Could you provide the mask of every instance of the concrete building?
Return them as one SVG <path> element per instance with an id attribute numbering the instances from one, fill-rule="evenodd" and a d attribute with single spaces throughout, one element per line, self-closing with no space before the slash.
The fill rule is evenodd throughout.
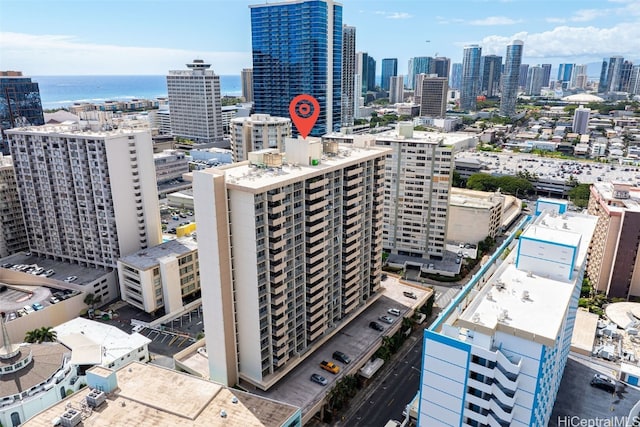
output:
<path id="1" fill-rule="evenodd" d="M 249 117 L 238 118 L 231 120 L 231 148 L 234 163 L 247 160 L 250 152 L 273 148 L 282 150 L 284 146 L 284 139 L 292 135 L 291 119 L 282 117 L 273 117 L 268 114 L 254 114 Z"/>
<path id="2" fill-rule="evenodd" d="M 157 129 L 158 135 L 171 135 L 171 125 L 170 110 L 168 105 L 161 105 L 157 110 L 153 110 L 149 111 L 149 119 L 150 125 L 152 129 Z"/>
<path id="3" fill-rule="evenodd" d="M 171 130 L 174 136 L 191 140 L 196 143 L 208 143 L 223 140 L 223 130 L 220 88 L 220 78 L 210 68 L 212 64 L 207 64 L 202 60 L 196 59 L 191 63 L 185 65 L 190 69 L 170 71 L 167 77 L 167 87 L 170 109 Z"/>
<path id="4" fill-rule="evenodd" d="M 122 300 L 148 313 L 154 313 L 163 308 L 166 314 L 180 311 L 189 298 L 194 296 L 200 289 L 200 273 L 198 259 L 197 243 L 191 238 L 184 237 L 168 241 L 149 249 L 139 251 L 124 257 L 118 261 L 118 274 L 120 286 L 120 292 Z"/>
<path id="5" fill-rule="evenodd" d="M 3 156 L 0 152 L 0 259 L 24 250 L 28 250 L 28 241 L 23 216 L 22 209 L 18 195 L 16 178 L 11 157 Z"/>
<path id="6" fill-rule="evenodd" d="M 204 322 L 208 343 L 216 347 L 216 352 L 208 351 L 209 371 L 212 379 L 232 385 L 241 380 L 264 390 L 268 389 L 305 358 L 306 353 L 320 345 L 379 297 L 382 244 L 382 212 L 385 157 L 388 151 L 380 147 L 341 146 L 335 143 L 323 144 L 314 138 L 290 139 L 286 141 L 286 153 L 269 150 L 250 153 L 249 161 L 218 168 L 194 172 L 193 177 L 202 287 Z"/>
<path id="7" fill-rule="evenodd" d="M 418 426 L 464 425 L 542 427 L 548 425 L 569 352 L 589 243 L 597 222 L 594 216 L 578 214 L 557 215 L 551 212 L 544 212 L 522 233 L 510 255 L 503 262 L 498 256 L 462 292 L 454 304 L 444 312 L 443 319 L 424 333 L 424 340 Z"/>
<path id="8" fill-rule="evenodd" d="M 353 126 L 354 122 L 356 105 L 358 101 L 355 99 L 356 89 L 356 81 L 355 77 L 357 72 L 356 67 L 356 28 L 352 26 L 343 25 L 342 30 L 342 71 L 341 126 Z"/>
<path id="9" fill-rule="evenodd" d="M 420 104 L 420 116 L 424 116 L 437 117 L 441 118 L 445 116 L 446 110 L 448 87 L 448 78 L 444 77 L 436 77 L 431 75 L 423 78 L 421 82 Z"/>
<path id="10" fill-rule="evenodd" d="M 189 172 L 189 159 L 183 151 L 170 149 L 172 150 L 164 150 L 160 153 L 153 154 L 156 174 L 156 180 L 158 184 L 163 184 L 176 179 L 181 179 L 183 174 Z"/>
<path id="11" fill-rule="evenodd" d="M 591 109 L 587 108 L 581 106 L 575 110 L 572 125 L 572 131 L 579 134 L 583 135 L 588 133 L 588 128 Z"/>
<path id="12" fill-rule="evenodd" d="M 38 256 L 98 268 L 114 268 L 119 258 L 132 252 L 159 244 L 161 240 L 160 221 L 151 136 L 149 130 L 83 131 L 77 126 L 41 126 L 8 130 L 19 194 L 23 210 L 30 251 Z"/>
<path id="13" fill-rule="evenodd" d="M 640 235 L 640 188 L 627 184 L 612 182 L 597 182 L 591 186 L 591 192 L 588 208 L 589 213 L 598 217 L 598 224 L 591 243 L 587 276 L 596 290 L 605 293 L 609 297 L 627 298 L 640 296 L 640 257 L 637 256 L 639 247 L 637 236 Z"/>
<path id="14" fill-rule="evenodd" d="M 507 46 L 504 68 L 502 75 L 502 83 L 500 109 L 500 115 L 510 117 L 515 115 L 517 98 L 519 85 L 520 69 L 522 60 L 524 43 L 520 40 L 515 40 Z M 542 73 L 540 69 L 540 83 L 541 85 Z"/>
<path id="15" fill-rule="evenodd" d="M 383 236 L 383 248 L 393 254 L 429 259 L 437 259 L 442 257 L 444 251 L 447 225 L 449 194 L 452 178 L 454 153 L 457 147 L 465 145 L 474 145 L 475 137 L 464 134 L 449 134 L 414 131 L 412 122 L 400 122 L 395 131 L 375 135 L 377 144 L 391 148 L 391 152 L 387 156 L 385 171 L 385 196 Z"/>
<path id="16" fill-rule="evenodd" d="M 526 95 L 535 96 L 539 96 L 541 92 L 543 86 L 544 74 L 544 70 L 540 65 L 536 66 L 528 67 L 526 78 L 525 93 Z"/>
<path id="17" fill-rule="evenodd" d="M 446 237 L 447 241 L 458 242 L 477 243 L 488 237 L 495 238 L 502 228 L 502 215 L 505 196 L 498 192 L 484 192 L 452 187 L 449 198 L 449 216 Z"/>
<path id="18" fill-rule="evenodd" d="M 390 76 L 389 104 L 393 104 L 402 103 L 404 99 L 404 78 L 403 74 L 398 76 Z"/>
<path id="19" fill-rule="evenodd" d="M 232 426 L 259 427 L 263 426 L 286 427 L 298 427 L 302 426 L 300 408 L 223 386 L 200 378 L 155 365 L 133 362 L 120 369 L 114 370 L 96 366 L 87 371 L 87 387 L 31 418 L 22 426 L 29 427 L 50 427 L 53 419 L 61 419 L 68 425 L 82 425 L 88 427 L 111 425 L 201 426 L 221 427 Z"/>
<path id="20" fill-rule="evenodd" d="M 488 97 L 498 97 L 500 90 L 500 85 L 502 70 L 502 57 L 495 55 L 486 55 L 481 57 L 481 92 Z"/>
<path id="21" fill-rule="evenodd" d="M 80 317 L 77 317 L 53 328 L 56 333 L 56 340 L 71 350 L 71 357 L 69 363 L 75 368 L 78 375 L 84 376 L 86 369 L 96 365 L 112 369 L 119 369 L 134 361 L 145 363 L 150 360 L 148 345 L 152 340 L 136 332 L 129 334 L 112 325 Z"/>
<path id="22" fill-rule="evenodd" d="M 244 102 L 253 102 L 253 70 L 250 68 L 245 68 L 241 71 L 242 93 L 242 97 L 244 98 Z"/>

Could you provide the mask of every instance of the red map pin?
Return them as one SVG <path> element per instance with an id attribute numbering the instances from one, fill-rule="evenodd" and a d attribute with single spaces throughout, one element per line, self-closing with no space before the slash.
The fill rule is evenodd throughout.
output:
<path id="1" fill-rule="evenodd" d="M 290 115 L 292 120 L 301 136 L 305 138 L 309 135 L 319 116 L 320 108 L 318 101 L 313 96 L 306 94 L 296 96 L 290 103 L 289 108 Z"/>

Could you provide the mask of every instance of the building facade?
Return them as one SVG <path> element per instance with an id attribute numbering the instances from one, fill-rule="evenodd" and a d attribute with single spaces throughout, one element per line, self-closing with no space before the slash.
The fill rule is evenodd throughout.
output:
<path id="1" fill-rule="evenodd" d="M 182 179 L 182 175 L 189 172 L 189 159 L 183 151 L 170 149 L 168 150 L 164 150 L 160 153 L 154 154 L 154 162 L 156 174 L 156 182 L 160 185 L 176 179 Z"/>
<path id="2" fill-rule="evenodd" d="M 200 289 L 200 276 L 198 258 L 197 243 L 193 239 L 185 237 L 165 242 L 155 247 L 133 253 L 118 260 L 118 273 L 122 300 L 148 313 L 153 313 L 163 308 L 166 314 L 178 312 L 182 310 L 184 306 Z"/>
<path id="3" fill-rule="evenodd" d="M 503 262 L 496 257 L 494 265 L 465 289 L 456 309 L 448 311 L 438 331 L 433 328 L 425 330 L 418 421 L 419 426 L 434 426 L 455 425 L 543 427 L 548 424 L 569 352 L 589 243 L 597 220 L 593 216 L 577 214 L 559 215 L 545 211 L 520 236 L 517 249 Z"/>
<path id="4" fill-rule="evenodd" d="M 510 117 L 515 115 L 519 83 L 520 68 L 523 52 L 523 42 L 519 40 L 515 40 L 511 44 L 507 46 L 504 69 L 502 76 L 502 91 L 500 107 L 500 115 Z"/>
<path id="5" fill-rule="evenodd" d="M 397 70 L 397 65 L 398 61 L 397 58 L 386 58 L 382 60 L 381 79 L 381 88 L 386 91 L 388 91 L 390 87 L 390 77 L 398 75 Z"/>
<path id="6" fill-rule="evenodd" d="M 355 148 L 308 139 L 286 139 L 286 165 L 282 153 L 272 150 L 251 153 L 249 162 L 194 172 L 194 195 L 198 233 L 204 319 L 208 343 L 215 343 L 217 351 L 208 353 L 211 379 L 234 385 L 238 377 L 264 390 L 272 386 L 301 360 L 308 349 L 321 343 L 376 299 L 380 285 L 384 167 L 387 150 L 376 146 Z"/>
<path id="7" fill-rule="evenodd" d="M 310 134 L 316 136 L 338 129 L 341 123 L 342 63 L 342 5 L 331 0 L 306 0 L 286 3 L 260 4 L 250 6 L 251 18 L 253 67 L 254 79 L 255 113 L 268 114 L 277 117 L 289 117 L 289 104 L 294 97 L 301 94 L 311 95 L 318 100 L 320 108 L 318 119 Z"/>
<path id="8" fill-rule="evenodd" d="M 543 81 L 543 77 L 544 69 L 540 66 L 533 66 L 528 68 L 527 76 L 526 77 L 525 94 L 532 96 L 539 96 L 541 92 Z"/>
<path id="9" fill-rule="evenodd" d="M 250 68 L 244 68 L 241 72 L 242 94 L 242 98 L 243 96 L 245 102 L 253 102 L 254 98 L 253 93 L 253 70 Z"/>
<path id="10" fill-rule="evenodd" d="M 343 25 L 343 30 L 342 35 L 343 39 L 342 56 L 342 75 L 341 122 L 342 126 L 353 126 L 355 117 L 355 111 L 357 102 L 356 97 L 356 81 L 355 77 L 357 73 L 356 68 L 356 28 L 352 26 Z"/>
<path id="11" fill-rule="evenodd" d="M 28 241 L 23 216 L 22 208 L 18 194 L 16 178 L 11 157 L 0 155 L 0 259 L 18 252 L 28 250 Z"/>
<path id="12" fill-rule="evenodd" d="M 598 183 L 592 184 L 588 208 L 589 213 L 598 217 L 598 224 L 591 243 L 587 276 L 595 290 L 603 292 L 610 298 L 617 297 L 626 299 L 631 296 L 640 297 L 640 259 L 637 255 L 640 248 L 637 239 L 640 234 L 640 188 L 621 183 Z"/>
<path id="13" fill-rule="evenodd" d="M 170 71 L 167 77 L 167 86 L 170 109 L 170 115 L 172 134 L 177 137 L 189 139 L 197 143 L 208 143 L 222 140 L 224 135 L 222 120 L 220 86 L 220 79 L 203 60 L 195 59 L 192 63 L 186 64 L 189 70 L 182 70 Z"/>
<path id="14" fill-rule="evenodd" d="M 274 149 L 283 150 L 285 138 L 290 137 L 292 132 L 291 121 L 289 118 L 279 117 L 273 117 L 267 114 L 254 114 L 249 117 L 236 118 L 231 121 L 231 143 L 232 157 L 234 162 L 238 162 L 247 160 L 250 152 L 266 149 Z"/>
<path id="15" fill-rule="evenodd" d="M 23 210 L 30 251 L 39 256 L 99 268 L 114 268 L 120 257 L 144 248 L 155 246 L 161 242 L 160 219 L 151 136 L 149 130 L 120 129 L 116 131 L 82 131 L 77 126 L 60 126 L 18 128 L 7 131 L 10 142 L 19 196 Z"/>
<path id="16" fill-rule="evenodd" d="M 425 259 L 440 259 L 444 253 L 448 214 L 449 195 L 453 170 L 453 154 L 457 146 L 473 139 L 468 135 L 413 131 L 413 122 L 401 122 L 395 131 L 375 135 L 377 145 L 392 148 L 386 159 L 385 174 L 384 224 L 382 231 L 384 250 L 390 253 Z"/>
<path id="17" fill-rule="evenodd" d="M 462 80 L 462 63 L 453 63 L 451 69 L 451 75 L 449 80 L 449 84 L 450 88 L 455 89 L 460 89 Z"/>
<path id="18" fill-rule="evenodd" d="M 469 45 L 464 47 L 463 54 L 462 73 L 460 91 L 460 109 L 466 111 L 471 111 L 475 110 L 477 97 L 480 93 L 480 61 L 482 52 L 482 48 L 478 45 Z"/>
<path id="19" fill-rule="evenodd" d="M 448 78 L 444 77 L 433 77 L 434 75 L 424 77 L 421 82 L 420 104 L 420 116 L 438 117 L 441 118 L 446 115 L 446 109 L 448 89 Z"/>
<path id="20" fill-rule="evenodd" d="M 500 92 L 500 85 L 502 70 L 502 57 L 495 55 L 482 56 L 481 63 L 481 92 L 488 97 L 497 97 Z"/>
<path id="21" fill-rule="evenodd" d="M 505 196 L 499 193 L 477 191 L 452 187 L 449 199 L 449 216 L 447 226 L 446 241 L 455 242 L 478 243 L 488 237 L 495 238 L 501 230 L 503 207 L 505 200 Z"/>
<path id="22" fill-rule="evenodd" d="M 450 74 L 451 62 L 450 58 L 444 57 L 435 57 L 434 60 L 434 67 L 433 72 L 439 77 L 443 77 L 448 78 Z"/>
<path id="23" fill-rule="evenodd" d="M 38 83 L 32 82 L 31 78 L 23 76 L 21 71 L 0 71 L 0 153 L 8 154 L 8 147 L 4 145 L 6 137 L 4 131 L 16 127 L 43 125 L 44 119 Z"/>
<path id="24" fill-rule="evenodd" d="M 401 76 L 392 76 L 390 79 L 389 102 L 391 104 L 395 104 L 404 102 L 404 76 L 400 75 Z"/>
<path id="25" fill-rule="evenodd" d="M 581 106 L 574 111 L 574 115 L 572 123 L 572 131 L 579 134 L 583 135 L 588 133 L 588 127 L 590 116 L 591 109 Z"/>

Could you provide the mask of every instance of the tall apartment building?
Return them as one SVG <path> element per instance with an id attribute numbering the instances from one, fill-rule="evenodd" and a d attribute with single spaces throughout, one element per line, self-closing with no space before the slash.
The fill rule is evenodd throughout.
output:
<path id="1" fill-rule="evenodd" d="M 446 113 L 446 109 L 448 88 L 448 78 L 444 77 L 434 77 L 433 74 L 422 79 L 420 95 L 420 116 L 439 117 L 444 117 Z"/>
<path id="2" fill-rule="evenodd" d="M 509 117 L 515 115 L 519 83 L 520 68 L 523 54 L 523 42 L 519 40 L 515 40 L 507 46 L 504 69 L 502 76 L 502 88 L 500 108 L 500 115 Z"/>
<path id="3" fill-rule="evenodd" d="M 487 55 L 481 57 L 481 92 L 488 97 L 497 97 L 500 92 L 500 84 L 502 69 L 502 57 L 495 55 Z"/>
<path id="4" fill-rule="evenodd" d="M 416 90 L 416 77 L 420 74 L 432 74 L 434 71 L 434 66 L 435 64 L 433 58 L 429 57 L 415 57 L 410 60 L 408 88 Z"/>
<path id="5" fill-rule="evenodd" d="M 544 69 L 540 66 L 533 66 L 528 68 L 528 72 L 526 77 L 525 94 L 533 96 L 539 96 L 541 92 L 544 74 Z"/>
<path id="6" fill-rule="evenodd" d="M 181 311 L 189 298 L 193 298 L 194 294 L 200 290 L 200 276 L 198 258 L 197 244 L 195 240 L 186 237 L 168 241 L 154 247 L 138 251 L 118 259 L 118 272 L 120 288 L 120 293 L 122 300 L 136 307 L 149 313 L 153 313 L 161 309 L 167 314 Z"/>
<path id="7" fill-rule="evenodd" d="M 542 87 L 549 87 L 551 82 L 550 80 L 552 64 L 542 64 L 543 72 L 543 78 Z"/>
<path id="8" fill-rule="evenodd" d="M 434 328 L 425 330 L 418 422 L 419 426 L 501 426 L 542 427 L 548 424 L 569 352 L 589 243 L 597 220 L 590 215 L 543 212 L 520 236 L 517 247 L 505 261 L 499 264 L 492 276 L 479 278 L 472 283 L 457 308 L 450 311 L 437 332 Z"/>
<path id="9" fill-rule="evenodd" d="M 390 78 L 393 76 L 397 76 L 397 65 L 398 61 L 397 58 L 386 58 L 382 60 L 381 77 L 381 88 L 386 91 L 388 91 L 390 87 Z"/>
<path id="10" fill-rule="evenodd" d="M 0 71 L 0 152 L 8 153 L 8 147 L 4 146 L 5 138 L 5 130 L 17 127 L 43 125 L 44 120 L 38 83 L 32 82 L 31 78 L 23 76 L 21 71 Z"/>
<path id="11" fill-rule="evenodd" d="M 361 78 L 361 87 L 362 93 L 366 93 L 368 91 L 373 91 L 375 88 L 375 72 L 376 62 L 374 58 L 370 56 L 367 52 L 356 52 L 356 72 Z"/>
<path id="12" fill-rule="evenodd" d="M 606 85 L 607 91 L 612 92 L 621 91 L 621 85 L 622 69 L 624 62 L 624 58 L 621 56 L 612 56 L 609 60 L 607 69 L 606 74 Z"/>
<path id="13" fill-rule="evenodd" d="M 355 112 L 357 101 L 355 98 L 356 94 L 356 78 L 356 28 L 352 26 L 343 25 L 342 36 L 343 40 L 342 55 L 342 87 L 341 104 L 341 126 L 353 126 L 355 117 Z"/>
<path id="14" fill-rule="evenodd" d="M 211 379 L 227 384 L 236 384 L 238 377 L 262 389 L 268 389 L 303 359 L 307 350 L 325 341 L 331 333 L 341 328 L 378 297 L 381 270 L 383 187 L 386 150 L 377 146 L 354 148 L 331 143 L 323 144 L 314 138 L 286 140 L 286 165 L 282 153 L 272 150 L 251 153 L 249 161 L 219 168 L 194 172 L 194 196 L 197 222 L 204 317 L 208 345 L 217 349 L 208 353 Z"/>
<path id="15" fill-rule="evenodd" d="M 455 89 L 460 89 L 462 80 L 462 63 L 453 63 L 451 67 L 451 75 L 449 80 L 449 84 L 450 88 Z"/>
<path id="16" fill-rule="evenodd" d="M 383 248 L 390 253 L 428 259 L 440 259 L 444 253 L 447 223 L 449 194 L 453 170 L 453 160 L 456 147 L 473 141 L 475 137 L 459 134 L 446 134 L 414 131 L 412 122 L 401 122 L 395 131 L 376 135 L 376 144 L 391 148 L 387 158 L 385 169 L 385 196 L 383 238 Z"/>
<path id="17" fill-rule="evenodd" d="M 586 64 L 579 64 L 574 67 L 572 78 L 571 87 L 574 88 L 584 89 L 586 86 L 588 81 L 587 66 Z"/>
<path id="18" fill-rule="evenodd" d="M 519 88 L 523 89 L 526 87 L 528 74 L 529 66 L 529 64 L 521 64 L 520 66 L 518 84 Z"/>
<path id="19" fill-rule="evenodd" d="M 404 76 L 400 75 L 401 76 L 392 76 L 390 79 L 389 102 L 391 104 L 395 104 L 404 102 Z"/>
<path id="20" fill-rule="evenodd" d="M 480 93 L 480 60 L 482 52 L 482 48 L 478 45 L 469 45 L 464 47 L 463 54 L 462 73 L 460 91 L 460 109 L 473 111 L 476 107 L 476 101 L 477 97 Z"/>
<path id="21" fill-rule="evenodd" d="M 28 243 L 23 216 L 22 209 L 18 195 L 16 178 L 11 157 L 3 156 L 0 152 L 0 259 L 23 250 L 28 250 Z"/>
<path id="22" fill-rule="evenodd" d="M 587 275 L 596 290 L 604 293 L 611 298 L 615 297 L 624 298 L 640 296 L 640 259 L 638 255 L 640 249 L 637 237 L 640 233 L 640 188 L 621 183 L 609 183 L 599 182 L 592 185 L 588 208 L 588 213 L 598 217 L 598 224 L 591 243 Z"/>
<path id="23" fill-rule="evenodd" d="M 341 121 L 342 67 L 343 30 L 342 23 L 342 5 L 331 0 L 300 0 L 302 1 L 258 4 L 250 6 L 254 84 L 255 112 L 269 114 L 276 117 L 289 117 L 289 103 L 296 95 L 309 94 L 318 100 L 320 108 L 319 116 L 310 134 L 316 136 L 339 129 Z"/>
<path id="24" fill-rule="evenodd" d="M 449 71 L 451 67 L 451 62 L 450 58 L 444 57 L 435 57 L 434 60 L 434 65 L 433 72 L 439 77 L 444 77 L 449 78 Z"/>
<path id="25" fill-rule="evenodd" d="M 572 123 L 572 131 L 582 135 L 587 134 L 588 128 L 588 123 L 590 118 L 590 114 L 591 110 L 582 106 L 581 106 L 574 111 L 574 115 Z"/>
<path id="26" fill-rule="evenodd" d="M 172 134 L 178 137 L 189 139 L 197 143 L 206 143 L 223 140 L 223 128 L 221 106 L 220 83 L 219 76 L 209 69 L 212 66 L 199 59 L 195 59 L 192 63 L 185 65 L 190 69 L 170 71 L 167 77 L 167 86 L 170 109 L 170 115 Z"/>
<path id="27" fill-rule="evenodd" d="M 231 120 L 231 144 L 232 158 L 234 162 L 239 162 L 247 160 L 250 152 L 266 149 L 274 149 L 283 150 L 285 138 L 290 137 L 292 132 L 291 123 L 291 119 L 280 117 L 273 117 L 267 114 L 254 114 L 249 117 L 241 117 Z"/>
<path id="28" fill-rule="evenodd" d="M 253 93 L 253 69 L 249 68 L 244 68 L 241 72 L 242 94 L 243 99 L 244 98 L 245 102 L 253 102 L 254 98 Z"/>
<path id="29" fill-rule="evenodd" d="M 161 242 L 160 220 L 151 135 L 149 130 L 121 129 L 114 131 L 82 131 L 76 126 L 60 126 L 19 127 L 8 132 L 20 200 L 23 210 L 30 251 L 39 256 L 97 268 L 114 268 L 120 257 L 144 248 L 155 246 Z"/>
<path id="30" fill-rule="evenodd" d="M 573 71 L 575 64 L 571 64 L 565 63 L 567 64 L 559 64 L 558 72 L 557 77 L 557 81 L 563 88 L 567 88 L 570 84 Z"/>
<path id="31" fill-rule="evenodd" d="M 636 95 L 640 94 L 640 65 L 634 65 L 630 73 L 629 84 L 629 93 L 632 95 Z"/>

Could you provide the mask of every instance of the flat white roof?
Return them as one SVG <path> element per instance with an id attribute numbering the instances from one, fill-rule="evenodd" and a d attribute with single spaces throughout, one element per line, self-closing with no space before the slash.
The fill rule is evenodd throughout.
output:
<path id="1" fill-rule="evenodd" d="M 475 135 L 471 135 L 464 133 L 451 133 L 437 132 L 413 131 L 412 137 L 405 137 L 397 134 L 399 133 L 395 129 L 390 131 L 374 135 L 376 140 L 399 142 L 406 142 L 430 144 L 441 144 L 446 146 L 455 145 L 463 141 L 475 138 Z"/>
<path id="2" fill-rule="evenodd" d="M 128 334 L 113 326 L 81 317 L 77 317 L 54 328 L 58 340 L 72 349 L 72 358 L 76 358 L 75 353 L 76 349 L 80 351 L 82 356 L 86 356 L 86 362 L 90 364 L 95 363 L 95 349 L 97 346 L 101 347 L 102 353 L 102 366 L 107 365 L 113 361 L 122 357 L 134 350 L 147 345 L 152 341 L 150 339 L 138 333 Z M 79 336 L 85 337 L 79 340 Z"/>
<path id="3" fill-rule="evenodd" d="M 120 261 L 130 266 L 143 270 L 149 269 L 159 265 L 158 259 L 169 256 L 178 257 L 197 250 L 197 242 L 191 237 L 183 237 L 168 241 L 152 247 L 140 250 L 136 252 L 121 258 Z"/>

